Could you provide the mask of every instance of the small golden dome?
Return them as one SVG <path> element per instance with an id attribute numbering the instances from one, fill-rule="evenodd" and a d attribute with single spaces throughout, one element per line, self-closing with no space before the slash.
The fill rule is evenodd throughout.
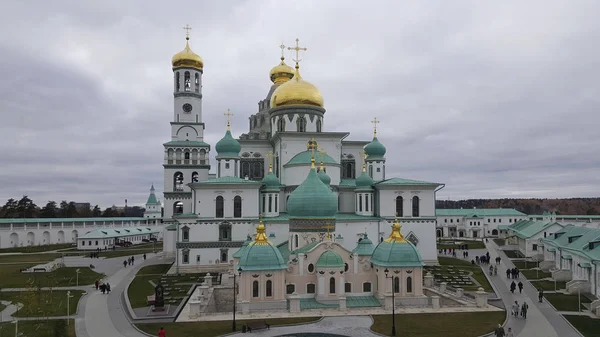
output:
<path id="1" fill-rule="evenodd" d="M 271 108 L 292 105 L 307 105 L 323 107 L 324 103 L 323 96 L 317 87 L 301 78 L 298 65 L 296 65 L 296 70 L 293 78 L 279 86 L 274 92 L 271 98 Z"/>
<path id="2" fill-rule="evenodd" d="M 189 46 L 189 37 L 186 37 L 186 45 L 184 49 L 180 52 L 176 54 L 172 57 L 172 68 L 189 67 L 194 68 L 199 70 L 203 70 L 203 61 L 201 57 L 193 52 Z"/>
<path id="3" fill-rule="evenodd" d="M 285 58 L 282 55 L 280 64 L 274 67 L 270 71 L 270 78 L 273 83 L 277 85 L 283 84 L 293 78 L 294 74 L 294 69 L 286 64 L 284 61 Z"/>

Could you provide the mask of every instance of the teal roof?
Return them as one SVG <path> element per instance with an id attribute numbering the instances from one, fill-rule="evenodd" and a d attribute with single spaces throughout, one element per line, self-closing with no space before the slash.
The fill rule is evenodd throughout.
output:
<path id="1" fill-rule="evenodd" d="M 234 139 L 231 134 L 230 130 L 227 130 L 224 137 L 216 143 L 215 149 L 217 152 L 217 156 L 238 157 L 241 150 L 241 146 L 238 140 Z"/>
<path id="2" fill-rule="evenodd" d="M 159 203 L 158 201 L 154 192 L 155 192 L 154 186 L 152 185 L 151 187 L 150 194 L 147 200 L 146 205 L 160 205 L 160 201 Z"/>
<path id="3" fill-rule="evenodd" d="M 378 221 L 385 219 L 377 216 L 366 216 L 358 215 L 354 213 L 336 213 L 335 216 L 336 222 L 343 221 Z M 272 217 L 267 217 L 263 218 L 263 223 L 284 222 L 289 221 L 290 217 L 288 213 L 282 212 L 278 216 Z"/>
<path id="4" fill-rule="evenodd" d="M 0 218 L 0 223 L 43 223 L 48 222 L 52 223 L 61 222 L 69 222 L 67 223 L 76 222 L 98 222 L 103 223 L 140 221 L 146 223 L 153 223 L 157 219 L 152 219 L 140 217 L 99 217 L 95 218 Z"/>
<path id="5" fill-rule="evenodd" d="M 472 209 L 469 208 L 465 209 L 436 209 L 436 216 L 460 216 L 467 217 L 474 214 L 480 216 L 484 217 L 497 216 L 527 216 L 527 215 L 512 208 L 496 208 L 484 209 L 486 208 L 478 209 L 480 208 Z"/>
<path id="6" fill-rule="evenodd" d="M 423 266 L 424 264 L 420 255 L 417 249 L 411 242 L 407 241 L 402 242 L 394 241 L 389 242 L 384 240 L 385 241 L 380 242 L 374 250 L 371 258 L 371 262 L 376 265 L 384 267 L 410 267 Z"/>
<path id="7" fill-rule="evenodd" d="M 287 208 L 290 218 L 333 218 L 337 211 L 337 196 L 330 190 L 329 186 L 325 185 L 318 177 L 315 168 L 311 168 L 307 178 L 291 193 L 287 202 Z"/>
<path id="8" fill-rule="evenodd" d="M 232 256 L 234 258 L 241 258 L 248 246 L 251 241 L 252 243 L 252 239 L 250 235 L 248 235 L 246 240 L 243 244 Z"/>
<path id="9" fill-rule="evenodd" d="M 576 237 L 581 236 L 591 230 L 588 228 L 576 226 L 567 226 L 556 232 L 552 236 L 546 238 L 542 240 L 547 243 L 553 246 L 558 247 L 566 247 L 569 243 L 569 237 Z M 556 239 L 555 235 L 559 235 Z"/>
<path id="10" fill-rule="evenodd" d="M 368 160 L 375 159 L 382 159 L 386 153 L 386 149 L 384 145 L 379 142 L 376 136 L 375 136 L 371 142 L 364 147 L 364 150 L 367 155 L 366 159 Z"/>
<path id="11" fill-rule="evenodd" d="M 511 225 L 499 225 L 497 226 L 498 230 L 502 230 L 505 231 L 509 229 L 507 228 Z"/>
<path id="12" fill-rule="evenodd" d="M 318 260 L 317 259 L 316 267 L 319 268 L 335 268 L 344 267 L 344 262 L 341 256 L 337 253 L 333 251 L 327 251 L 323 253 L 322 253 Z"/>
<path id="13" fill-rule="evenodd" d="M 332 303 L 328 304 L 319 302 L 314 298 L 301 298 L 300 301 L 300 306 L 301 310 L 320 309 L 335 308 L 339 308 L 339 304 L 337 303 Z"/>
<path id="14" fill-rule="evenodd" d="M 521 220 L 515 223 L 514 223 L 508 227 L 508 230 L 514 233 L 517 237 L 521 238 L 526 239 L 530 238 L 539 233 L 555 225 L 557 226 L 564 227 L 560 224 L 555 222 L 545 222 L 526 220 Z"/>
<path id="15" fill-rule="evenodd" d="M 346 299 L 346 305 L 348 308 L 367 307 L 381 307 L 382 305 L 380 301 L 374 296 L 348 296 Z"/>
<path id="16" fill-rule="evenodd" d="M 311 165 L 312 158 L 313 154 L 311 150 L 307 150 L 297 154 L 288 161 L 284 166 L 293 165 Z M 326 154 L 315 153 L 315 161 L 318 163 L 322 162 L 325 164 L 339 164 L 332 157 Z"/>
<path id="17" fill-rule="evenodd" d="M 128 236 L 150 234 L 159 233 L 162 229 L 157 228 L 139 227 L 123 227 L 121 228 L 103 228 L 94 230 L 84 235 L 78 237 L 78 239 L 100 239 L 109 238 L 124 237 Z"/>
<path id="18" fill-rule="evenodd" d="M 269 243 L 255 242 L 248 243 L 249 244 L 241 255 L 239 265 L 244 271 L 273 270 L 278 270 L 288 268 L 278 248 Z"/>
<path id="19" fill-rule="evenodd" d="M 181 141 L 172 141 L 162 144 L 165 146 L 170 146 L 189 147 L 210 147 L 210 145 L 202 141 L 192 141 L 185 140 Z"/>
<path id="20" fill-rule="evenodd" d="M 301 253 L 306 253 L 308 252 L 318 245 L 321 242 L 315 241 L 314 241 L 310 243 L 297 249 L 297 250 L 292 251 L 291 254 L 297 255 Z"/>
<path id="21" fill-rule="evenodd" d="M 279 190 L 281 185 L 279 180 L 271 170 L 261 181 L 264 184 L 266 189 L 275 189 Z"/>
<path id="22" fill-rule="evenodd" d="M 356 187 L 356 180 L 354 179 L 341 179 L 339 186 L 340 187 L 345 187 L 352 188 Z"/>
<path id="23" fill-rule="evenodd" d="M 331 182 L 331 179 L 324 170 L 320 170 L 318 174 L 319 179 L 320 179 L 324 184 L 329 186 Z"/>
<path id="24" fill-rule="evenodd" d="M 257 185 L 261 184 L 261 182 L 247 179 L 243 179 L 238 177 L 226 176 L 227 177 L 223 177 L 212 179 L 206 180 L 188 184 L 188 185 L 193 186 L 200 185 L 223 184 L 252 184 Z"/>
<path id="25" fill-rule="evenodd" d="M 438 186 L 442 184 L 432 182 L 416 180 L 407 179 L 399 178 L 390 178 L 392 179 L 388 179 L 380 181 L 375 183 L 375 185 L 384 185 L 382 186 L 389 185 L 412 185 L 410 186 L 417 185 L 427 185 Z"/>
<path id="26" fill-rule="evenodd" d="M 167 230 L 172 231 L 170 230 L 175 230 L 177 229 L 177 225 L 176 224 L 172 224 L 164 228 Z"/>
<path id="27" fill-rule="evenodd" d="M 370 256 L 372 255 L 375 248 L 375 247 L 372 242 L 368 237 L 366 233 L 365 233 L 363 238 L 359 240 L 356 247 L 353 249 L 352 253 L 356 253 L 360 256 Z"/>
<path id="28" fill-rule="evenodd" d="M 283 242 L 278 245 L 277 244 L 277 248 L 280 252 L 284 261 L 288 261 L 289 259 L 290 253 L 291 253 L 288 246 L 289 241 L 284 241 L 286 242 Z"/>
<path id="29" fill-rule="evenodd" d="M 372 186 L 374 182 L 372 178 L 363 170 L 361 174 L 355 181 L 356 187 L 359 189 L 372 189 Z"/>

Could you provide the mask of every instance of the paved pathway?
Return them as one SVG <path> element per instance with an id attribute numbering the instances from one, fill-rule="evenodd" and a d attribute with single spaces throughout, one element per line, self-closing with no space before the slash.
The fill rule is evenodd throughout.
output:
<path id="1" fill-rule="evenodd" d="M 581 335 L 577 330 L 572 328 L 563 317 L 556 312 L 546 301 L 539 303 L 537 299 L 537 291 L 525 278 L 521 276 L 521 280 L 524 285 L 523 294 L 516 292 L 512 294 L 509 289 L 510 284 L 513 280 L 506 278 L 505 271 L 509 268 L 513 268 L 514 264 L 510 260 L 491 239 L 486 245 L 488 249 L 492 263 L 498 255 L 501 257 L 501 264 L 498 268 L 498 275 L 490 277 L 493 285 L 508 311 L 515 300 L 521 305 L 525 300 L 529 305 L 528 315 L 527 320 L 510 316 L 506 324 L 505 329 L 511 326 L 516 336 L 521 337 L 580 337 Z"/>
<path id="2" fill-rule="evenodd" d="M 325 317 L 319 322 L 308 324 L 304 324 L 300 326 L 274 327 L 269 330 L 261 330 L 253 331 L 252 335 L 267 337 L 271 337 L 302 332 L 303 333 L 324 333 L 337 334 L 352 337 L 377 337 L 381 336 L 371 332 L 370 327 L 373 322 L 370 316 L 345 316 L 341 317 Z M 248 336 L 247 334 L 237 333 L 228 336 L 235 337 L 244 337 Z M 403 335 L 400 331 L 399 335 Z"/>

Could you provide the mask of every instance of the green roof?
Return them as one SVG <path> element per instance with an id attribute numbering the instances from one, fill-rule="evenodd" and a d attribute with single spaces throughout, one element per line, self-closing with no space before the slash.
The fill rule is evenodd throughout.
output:
<path id="1" fill-rule="evenodd" d="M 436 216 L 458 216 L 467 217 L 473 215 L 473 214 L 484 217 L 497 216 L 527 216 L 527 215 L 512 208 L 488 208 L 490 209 L 482 208 L 477 208 L 473 209 L 467 208 L 465 209 L 436 209 Z"/>
<path id="2" fill-rule="evenodd" d="M 368 160 L 375 159 L 381 159 L 385 156 L 386 150 L 385 146 L 378 141 L 377 137 L 374 137 L 372 141 L 369 144 L 365 145 L 364 150 L 367 155 L 366 159 Z"/>
<path id="3" fill-rule="evenodd" d="M 338 303 L 334 303 L 328 304 L 319 302 L 314 298 L 301 298 L 300 301 L 300 306 L 301 310 L 319 309 L 334 308 L 339 308 L 339 304 Z"/>
<path id="4" fill-rule="evenodd" d="M 275 189 L 279 190 L 281 185 L 279 179 L 272 173 L 274 172 L 270 172 L 260 181 L 264 184 L 266 189 Z"/>
<path id="5" fill-rule="evenodd" d="M 241 146 L 239 142 L 232 137 L 230 130 L 227 130 L 223 138 L 216 143 L 215 149 L 217 152 L 217 156 L 238 157 L 241 150 Z"/>
<path id="6" fill-rule="evenodd" d="M 320 179 L 324 184 L 329 186 L 331 182 L 331 179 L 324 170 L 320 170 L 318 174 L 319 179 Z"/>
<path id="7" fill-rule="evenodd" d="M 582 268 L 591 268 L 591 264 L 586 262 L 585 263 L 581 263 L 578 265 Z"/>
<path id="8" fill-rule="evenodd" d="M 381 307 L 382 305 L 380 301 L 374 296 L 348 296 L 346 299 L 346 305 L 348 308 L 367 307 Z"/>
<path id="9" fill-rule="evenodd" d="M 392 179 L 388 179 L 380 181 L 375 183 L 375 185 L 379 186 L 380 185 L 386 186 L 385 185 L 426 185 L 438 186 L 442 184 L 432 182 L 416 180 L 407 179 L 399 178 L 390 178 Z"/>
<path id="10" fill-rule="evenodd" d="M 292 251 L 291 254 L 297 255 L 301 253 L 306 253 L 308 252 L 318 245 L 321 242 L 315 241 L 314 241 L 310 243 L 297 249 L 297 250 Z"/>
<path id="11" fill-rule="evenodd" d="M 290 253 L 291 253 L 288 246 L 289 241 L 284 241 L 286 242 L 283 242 L 278 245 L 277 244 L 277 248 L 280 252 L 284 261 L 288 261 L 289 259 Z"/>
<path id="12" fill-rule="evenodd" d="M 285 269 L 287 266 L 278 248 L 269 243 L 265 244 L 261 242 L 257 244 L 256 242 L 251 242 L 249 244 L 241 255 L 239 265 L 243 271 L 275 270 Z"/>
<path id="13" fill-rule="evenodd" d="M 339 186 L 340 187 L 347 187 L 352 188 L 356 187 L 356 180 L 354 179 L 341 179 Z"/>
<path id="14" fill-rule="evenodd" d="M 560 224 L 555 222 L 544 222 L 528 220 L 521 220 L 515 223 L 514 223 L 508 227 L 508 230 L 515 233 L 519 238 L 527 239 L 532 237 L 537 234 L 555 225 L 557 226 L 564 227 Z"/>
<path id="15" fill-rule="evenodd" d="M 227 177 L 223 177 L 211 179 L 204 181 L 196 182 L 188 184 L 191 186 L 201 185 L 224 184 L 249 184 L 260 185 L 261 183 L 260 181 L 256 181 L 247 179 L 243 179 L 238 177 L 226 176 Z"/>
<path id="16" fill-rule="evenodd" d="M 175 230 L 177 229 L 177 225 L 176 224 L 172 224 L 164 228 L 167 230 L 172 231 L 170 230 Z"/>
<path id="17" fill-rule="evenodd" d="M 192 141 L 185 140 L 181 141 L 172 141 L 162 144 L 165 146 L 170 146 L 189 147 L 210 147 L 210 145 L 202 141 Z"/>
<path id="18" fill-rule="evenodd" d="M 358 215 L 354 213 L 336 213 L 335 216 L 336 222 L 343 221 L 377 221 L 384 220 L 384 218 L 376 216 L 366 216 Z M 282 212 L 278 216 L 272 217 L 264 217 L 263 220 L 264 223 L 283 222 L 289 221 L 290 217 L 288 213 Z"/>
<path id="19" fill-rule="evenodd" d="M 150 190 L 150 194 L 147 200 L 146 205 L 160 205 L 160 204 L 157 199 L 155 193 L 154 194 L 155 190 L 153 184 L 152 185 Z"/>
<path id="20" fill-rule="evenodd" d="M 360 189 L 372 189 L 372 186 L 374 182 L 372 178 L 365 172 L 367 171 L 362 171 L 361 175 L 357 178 L 356 177 L 355 183 L 356 187 Z"/>
<path id="21" fill-rule="evenodd" d="M 248 235 L 246 240 L 243 244 L 232 256 L 234 258 L 241 258 L 248 246 L 251 241 L 252 243 L 252 239 L 250 235 Z"/>
<path id="22" fill-rule="evenodd" d="M 113 222 L 122 221 L 126 222 L 135 221 L 141 221 L 147 223 L 152 223 L 157 219 L 152 219 L 140 217 L 98 217 L 96 218 L 0 218 L 0 223 L 36 223 L 49 222 L 53 223 L 60 222 Z"/>
<path id="23" fill-rule="evenodd" d="M 363 238 L 359 240 L 356 247 L 352 250 L 352 253 L 356 253 L 360 256 L 370 256 L 372 255 L 375 248 L 375 247 L 372 242 L 368 237 L 366 233 L 365 233 Z"/>
<path id="24" fill-rule="evenodd" d="M 424 264 L 418 251 L 412 243 L 407 241 L 401 242 L 394 241 L 390 242 L 384 240 L 378 244 L 373 253 L 371 258 L 371 262 L 376 265 L 384 267 L 410 267 L 423 266 Z"/>
<path id="25" fill-rule="evenodd" d="M 511 225 L 499 225 L 497 226 L 498 230 L 503 230 L 505 231 L 509 229 L 507 228 Z"/>
<path id="26" fill-rule="evenodd" d="M 344 267 L 344 262 L 341 256 L 337 253 L 333 251 L 327 251 L 323 253 L 322 253 L 318 260 L 317 259 L 316 267 L 319 268 L 335 268 Z"/>
<path id="27" fill-rule="evenodd" d="M 287 208 L 290 218 L 333 218 L 337 211 L 338 204 L 336 195 L 331 191 L 329 186 L 325 185 L 318 177 L 315 168 L 311 168 L 307 177 L 289 196 L 287 203 Z"/>
<path id="28" fill-rule="evenodd" d="M 157 228 L 139 227 L 123 227 L 121 228 L 102 228 L 94 230 L 84 235 L 78 237 L 78 239 L 99 239 L 120 237 L 124 237 L 128 236 L 150 234 L 158 233 L 162 230 Z"/>
<path id="29" fill-rule="evenodd" d="M 313 157 L 312 151 L 307 150 L 297 154 L 284 165 L 284 167 L 290 165 L 311 165 L 312 159 L 312 155 Z M 332 157 L 326 154 L 315 153 L 315 161 L 318 163 L 322 162 L 325 164 L 338 164 Z"/>

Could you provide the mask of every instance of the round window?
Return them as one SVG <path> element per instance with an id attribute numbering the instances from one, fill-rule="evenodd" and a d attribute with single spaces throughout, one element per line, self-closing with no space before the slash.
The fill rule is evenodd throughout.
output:
<path id="1" fill-rule="evenodd" d="M 310 273 L 314 272 L 314 268 L 315 269 L 313 264 L 309 264 L 308 266 L 308 270 Z"/>

